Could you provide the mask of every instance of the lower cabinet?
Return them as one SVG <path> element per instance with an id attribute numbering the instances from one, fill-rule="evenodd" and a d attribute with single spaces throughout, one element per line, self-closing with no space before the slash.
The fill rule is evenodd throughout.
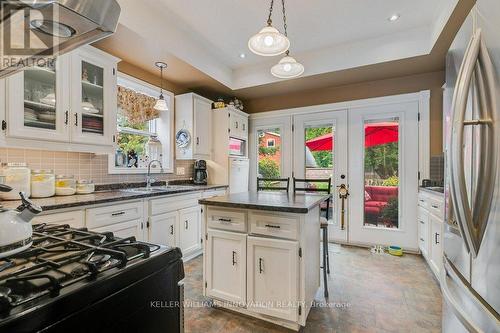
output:
<path id="1" fill-rule="evenodd" d="M 96 228 L 92 229 L 92 231 L 100 233 L 107 232 L 111 232 L 117 237 L 123 238 L 134 237 L 138 240 L 143 240 L 142 233 L 143 235 L 143 222 L 141 218 L 136 220 L 128 221 L 110 225 L 104 227 Z"/>
<path id="2" fill-rule="evenodd" d="M 177 243 L 176 242 L 176 238 L 178 222 L 178 211 L 167 213 L 156 216 L 150 217 L 149 221 L 148 230 L 148 242 L 156 244 L 165 245 L 175 247 Z"/>
<path id="3" fill-rule="evenodd" d="M 297 320 L 298 310 L 297 312 L 298 304 L 294 304 L 295 300 L 299 299 L 298 291 L 299 271 L 299 247 L 298 242 L 248 236 L 247 241 L 247 299 L 249 306 L 252 311 L 278 318 L 293 321 Z"/>
<path id="4" fill-rule="evenodd" d="M 181 249 L 183 253 L 189 253 L 201 249 L 201 210 L 200 206 L 196 206 L 184 209 L 179 211 L 179 244 Z"/>
<path id="5" fill-rule="evenodd" d="M 243 304 L 246 302 L 246 267 L 247 263 L 246 250 L 246 243 L 247 235 L 232 232 L 211 230 L 207 231 L 208 239 L 206 248 L 206 257 L 210 259 L 206 266 L 207 285 L 206 290 L 207 295 L 231 302 Z"/>

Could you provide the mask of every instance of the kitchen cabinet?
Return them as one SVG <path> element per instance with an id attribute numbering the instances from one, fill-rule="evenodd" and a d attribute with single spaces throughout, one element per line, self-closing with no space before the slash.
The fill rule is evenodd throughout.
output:
<path id="1" fill-rule="evenodd" d="M 92 147 L 103 147 L 95 151 L 101 151 L 105 147 L 112 148 L 116 129 L 117 95 L 117 74 L 116 70 L 119 59 L 92 47 L 86 46 L 59 57 L 53 62 L 49 62 L 43 67 L 30 67 L 7 78 L 5 82 L 6 100 L 6 118 L 3 127 L 10 146 L 64 150 L 78 149 L 82 151 L 93 151 Z"/>
<path id="2" fill-rule="evenodd" d="M 421 252 L 435 276 L 440 281 L 443 268 L 443 256 L 442 237 L 444 225 L 444 195 L 440 193 L 421 189 L 418 195 L 418 218 L 417 216 L 418 229 L 419 247 Z"/>
<path id="3" fill-rule="evenodd" d="M 182 147 L 176 146 L 176 158 L 181 160 L 190 159 L 210 159 L 212 154 L 212 108 L 211 110 L 212 101 L 193 93 L 186 94 L 175 96 L 176 110 L 176 133 L 183 131 L 188 133 L 190 140 Z"/>
<path id="4" fill-rule="evenodd" d="M 206 268 L 207 284 L 207 295 L 219 298 L 226 301 L 242 304 L 246 303 L 246 260 L 247 256 L 246 251 L 246 234 L 215 230 L 207 230 L 208 238 L 206 247 L 206 251 L 209 261 Z"/>
<path id="5" fill-rule="evenodd" d="M 143 222 L 141 219 L 132 220 L 132 221 L 123 222 L 106 226 L 105 227 L 97 228 L 91 230 L 99 233 L 112 232 L 116 237 L 125 238 L 134 237 L 141 242 L 143 239 L 142 235 L 143 233 Z"/>
<path id="6" fill-rule="evenodd" d="M 248 139 L 248 116 L 240 111 L 230 107 L 228 108 L 229 128 L 229 132 L 230 136 L 246 140 Z"/>
<path id="7" fill-rule="evenodd" d="M 175 247 L 177 243 L 176 238 L 178 226 L 179 216 L 177 210 L 172 212 L 163 214 L 156 216 L 150 217 L 148 225 L 148 242 Z"/>
<path id="8" fill-rule="evenodd" d="M 247 265 L 248 277 L 247 288 L 248 294 L 247 298 L 251 309 L 256 312 L 274 317 L 292 321 L 296 321 L 298 314 L 295 301 L 298 299 L 298 265 L 299 259 L 298 242 L 275 239 L 271 239 L 249 236 L 247 240 Z"/>
<path id="9" fill-rule="evenodd" d="M 202 249 L 201 248 L 201 209 L 199 205 L 185 209 L 179 211 L 179 244 L 181 249 L 183 253 L 188 253 Z"/>

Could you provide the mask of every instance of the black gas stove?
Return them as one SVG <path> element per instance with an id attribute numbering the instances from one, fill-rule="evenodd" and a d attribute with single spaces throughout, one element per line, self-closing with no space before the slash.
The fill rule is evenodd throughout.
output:
<path id="1" fill-rule="evenodd" d="M 111 233 L 97 233 L 82 229 L 74 229 L 66 225 L 43 225 L 33 225 L 33 244 L 31 248 L 14 256 L 0 260 L 0 332 L 57 332 L 61 331 L 82 332 L 178 332 L 183 330 L 182 319 L 183 288 L 181 281 L 184 277 L 181 253 L 179 249 L 139 242 L 133 237 L 121 239 L 116 237 Z"/>

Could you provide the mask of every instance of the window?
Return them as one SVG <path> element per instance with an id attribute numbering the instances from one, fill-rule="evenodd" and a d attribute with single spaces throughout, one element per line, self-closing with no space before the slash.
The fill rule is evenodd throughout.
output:
<path id="1" fill-rule="evenodd" d="M 163 167 L 163 171 L 169 173 L 173 172 L 173 118 L 174 112 L 173 107 L 173 94 L 167 91 L 163 92 L 169 108 L 168 112 L 158 112 L 152 108 L 159 93 L 159 88 L 124 74 L 120 73 L 118 79 L 119 103 L 117 114 L 117 139 L 115 153 L 109 156 L 108 168 L 110 174 L 128 174 L 145 173 L 150 160 L 155 158 L 161 160 Z M 160 173 L 160 167 L 156 164 L 152 165 L 153 172 Z"/>
<path id="2" fill-rule="evenodd" d="M 267 142 L 267 147 L 275 147 L 275 140 L 273 139 L 268 139 Z"/>
<path id="3" fill-rule="evenodd" d="M 280 128 L 271 128 L 267 129 L 258 130 L 257 134 L 259 139 L 258 142 L 258 160 L 257 158 L 258 166 L 258 177 L 263 178 L 281 178 L 281 163 Z M 268 184 L 265 186 L 271 186 L 274 184 Z M 279 186 L 278 182 L 275 186 Z"/>

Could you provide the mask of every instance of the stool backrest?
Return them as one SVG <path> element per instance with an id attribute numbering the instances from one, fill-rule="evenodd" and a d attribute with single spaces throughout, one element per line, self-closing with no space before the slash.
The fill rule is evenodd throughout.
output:
<path id="1" fill-rule="evenodd" d="M 258 177 L 257 180 L 257 191 L 283 191 L 287 193 L 289 192 L 289 190 L 290 178 L 262 178 Z"/>
<path id="2" fill-rule="evenodd" d="M 298 179 L 294 177 L 293 179 L 294 193 L 301 192 L 311 192 L 324 193 L 331 194 L 331 178 L 325 179 Z"/>

